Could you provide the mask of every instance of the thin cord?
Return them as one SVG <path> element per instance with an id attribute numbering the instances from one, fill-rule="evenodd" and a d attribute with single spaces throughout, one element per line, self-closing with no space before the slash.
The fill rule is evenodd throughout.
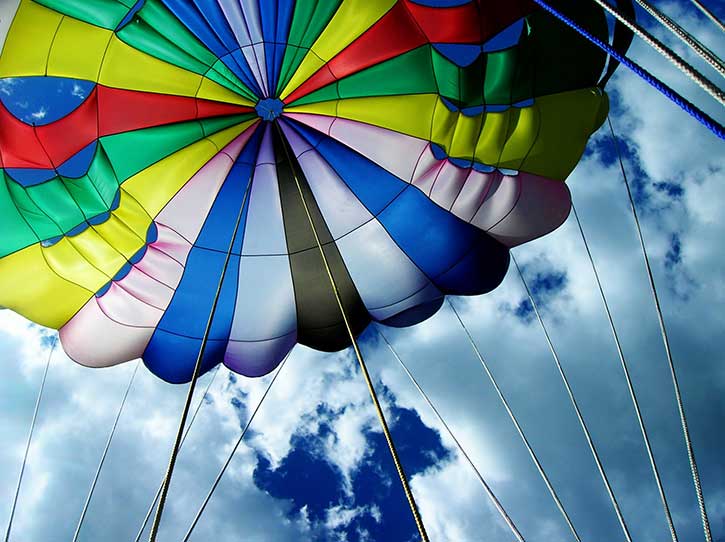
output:
<path id="1" fill-rule="evenodd" d="M 212 384 L 215 380 L 221 366 L 221 364 L 216 366 L 213 374 L 207 385 L 203 394 L 196 406 L 193 414 L 186 428 L 180 444 L 180 449 L 182 448 L 187 436 L 188 435 L 200 409 L 204 403 Z M 141 526 L 133 542 L 139 542 L 159 498 L 163 487 L 164 479 L 162 478 L 156 493 L 148 509 Z"/>
<path id="2" fill-rule="evenodd" d="M 714 23 L 716 24 L 721 31 L 725 32 L 725 24 L 721 21 L 704 5 L 698 0 L 691 0 L 694 5 Z"/>
<path id="3" fill-rule="evenodd" d="M 700 42 L 673 20 L 665 14 L 660 11 L 646 0 L 635 0 L 638 4 L 654 18 L 687 45 L 699 56 L 719 73 L 720 75 L 725 77 L 725 63 L 712 51 Z"/>
<path id="4" fill-rule="evenodd" d="M 681 392 L 676 373 L 667 332 L 650 262 L 635 204 L 624 165 L 618 141 L 614 131 L 611 119 L 607 117 L 611 135 L 618 158 L 631 209 L 634 219 L 646 269 L 649 283 L 656 310 L 673 386 L 692 475 L 693 482 L 696 492 L 706 542 L 712 542 L 712 536 L 693 447 L 690 436 Z"/>
<path id="5" fill-rule="evenodd" d="M 519 542 L 525 542 L 524 538 L 488 484 L 485 480 L 476 466 L 439 412 L 396 351 L 377 325 L 376 330 L 392 354 L 401 366 L 411 381 L 438 419 L 458 448 L 460 452 L 474 471 L 477 477 L 489 498 L 513 534 Z"/>
<path id="6" fill-rule="evenodd" d="M 543 0 L 532 0 L 538 5 L 559 19 L 626 67 L 699 122 L 719 138 L 725 139 L 725 127 L 703 111 L 690 102 L 677 92 L 611 46 L 595 36 L 571 19 L 548 4 Z"/>
<path id="7" fill-rule="evenodd" d="M 350 325 L 334 278 L 311 215 L 295 170 L 295 165 L 292 160 L 279 124 L 276 124 L 295 183 L 324 265 L 329 280 L 339 308 L 356 357 L 367 386 L 399 477 L 415 522 L 423 542 L 430 542 L 406 476 L 399 458 L 382 409 L 380 404 L 365 363 Z"/>
<path id="8" fill-rule="evenodd" d="M 672 518 L 662 483 L 639 405 L 622 348 L 608 303 L 585 235 L 575 207 L 572 203 L 572 210 L 582 237 L 589 260 L 592 267 L 611 330 L 632 402 L 645 445 L 646 450 L 661 500 L 670 534 L 673 542 L 678 541 Z"/>
<path id="9" fill-rule="evenodd" d="M 149 542 L 155 542 L 167 496 L 182 437 L 183 431 L 190 408 L 193 395 L 199 375 L 203 359 L 224 280 L 244 211 L 250 188 L 252 183 L 253 168 L 250 175 L 233 231 L 216 291 L 199 350 L 181 417 L 174 444 L 170 457 L 161 493 L 149 536 Z"/>
<path id="10" fill-rule="evenodd" d="M 544 322 L 533 296 L 521 270 L 512 252 L 511 257 L 517 271 L 521 280 L 533 309 L 542 329 L 553 358 L 579 422 L 611 502 L 616 514 L 624 535 L 627 542 L 633 542 L 622 513 L 604 469 L 602 462 L 597 451 L 591 434 L 587 426 L 582 413 L 576 400 L 574 394 Z"/>
<path id="11" fill-rule="evenodd" d="M 5 542 L 9 542 L 16 508 L 18 500 L 31 443 L 42 397 L 52 356 L 55 350 L 59 338 L 55 336 L 52 343 L 44 370 L 39 391 L 36 400 L 33 414 L 29 431 L 20 472 L 15 492 L 11 509 L 10 516 L 5 536 Z"/>
<path id="12" fill-rule="evenodd" d="M 77 526 L 71 542 L 77 542 L 79 534 L 96 486 L 109 449 L 129 394 L 141 362 L 139 359 L 136 364 L 130 378 L 119 408 L 111 429 L 110 433 L 103 451 L 86 499 L 81 512 Z"/>
<path id="13" fill-rule="evenodd" d="M 694 82 L 709 94 L 722 105 L 725 106 L 725 92 L 696 70 L 676 53 L 656 38 L 635 22 L 629 20 L 618 10 L 609 4 L 604 0 L 594 0 L 594 2 L 604 9 L 633 32 L 641 39 L 677 68 L 680 71 Z"/>
<path id="14" fill-rule="evenodd" d="M 217 488 L 236 452 L 259 410 L 289 357 L 289 351 L 270 381 L 261 398 L 245 425 L 241 433 L 222 467 L 216 477 L 210 489 L 202 503 L 186 533 L 181 542 L 187 542 L 190 537 L 213 494 Z"/>
<path id="15" fill-rule="evenodd" d="M 482 356 L 471 334 L 456 309 L 451 300 L 447 298 L 448 304 L 465 332 L 469 342 L 476 355 L 494 388 L 501 402 L 506 410 L 546 486 L 575 539 L 580 542 L 582 542 L 575 528 L 558 495 L 550 481 L 542 465 L 530 444 L 523 430 L 504 395 L 488 365 Z"/>

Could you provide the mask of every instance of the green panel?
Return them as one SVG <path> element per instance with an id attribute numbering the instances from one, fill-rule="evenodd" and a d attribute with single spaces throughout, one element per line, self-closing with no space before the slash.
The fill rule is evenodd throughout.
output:
<path id="1" fill-rule="evenodd" d="M 119 183 L 116 177 L 111 164 L 107 156 L 102 147 L 98 144 L 96 154 L 87 173 L 88 178 L 92 183 L 94 188 L 104 203 L 104 212 L 109 210 L 118 191 Z"/>
<path id="2" fill-rule="evenodd" d="M 29 195 L 26 189 L 13 181 L 8 179 L 7 185 L 9 189 L 9 195 L 12 201 L 16 206 L 22 217 L 24 218 L 35 233 L 37 239 L 45 239 L 56 236 L 62 235 L 62 231 L 57 224 L 50 219 L 38 206 Z"/>
<path id="3" fill-rule="evenodd" d="M 39 241 L 39 239 L 24 219 L 21 213 L 15 203 L 9 187 L 12 185 L 18 186 L 15 182 L 6 177 L 4 170 L 0 169 L 0 233 L 0 258 Z"/>
<path id="4" fill-rule="evenodd" d="M 38 185 L 27 188 L 26 193 L 39 210 L 53 221 L 62 232 L 66 232 L 85 220 L 86 218 L 77 204 L 66 189 L 61 179 L 57 178 Z"/>
<path id="5" fill-rule="evenodd" d="M 147 0 L 142 9 L 136 14 L 132 23 L 127 25 L 117 33 L 118 37 L 129 45 L 150 55 L 197 74 L 204 75 L 215 82 L 252 100 L 256 100 L 253 93 L 210 51 L 170 12 L 157 0 Z"/>
<path id="6" fill-rule="evenodd" d="M 37 3 L 69 16 L 97 26 L 111 30 L 114 30 L 127 14 L 132 6 L 127 6 L 115 0 L 36 0 Z"/>
<path id="7" fill-rule="evenodd" d="M 92 180 L 88 176 L 84 176 L 78 179 L 63 179 L 65 188 L 70 196 L 80 209 L 86 219 L 87 219 L 108 211 L 108 206 L 106 202 L 95 186 Z"/>
<path id="8" fill-rule="evenodd" d="M 278 95 L 285 87 L 299 66 L 307 52 L 320 35 L 331 19 L 341 3 L 341 0 L 319 0 L 315 1 L 308 1 L 296 2 L 287 42 L 288 43 L 280 72 L 280 76 L 276 91 Z"/>
<path id="9" fill-rule="evenodd" d="M 154 163 L 189 145 L 202 139 L 207 135 L 253 118 L 255 115 L 247 114 L 173 124 L 134 131 L 102 137 L 100 142 L 115 172 L 117 178 L 122 182 Z"/>
<path id="10" fill-rule="evenodd" d="M 334 99 L 341 98 L 350 98 L 368 96 L 403 95 L 408 94 L 434 93 L 438 91 L 433 72 L 430 46 L 426 45 L 366 69 L 316 91 L 295 101 L 293 105 L 300 105 Z"/>

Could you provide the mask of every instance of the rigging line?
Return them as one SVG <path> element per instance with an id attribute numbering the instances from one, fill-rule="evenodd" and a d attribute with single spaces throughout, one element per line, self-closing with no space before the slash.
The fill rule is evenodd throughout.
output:
<path id="1" fill-rule="evenodd" d="M 180 449 L 181 449 L 192 427 L 201 407 L 204 403 L 212 384 L 215 380 L 221 366 L 221 364 L 215 368 L 212 376 L 208 383 L 202 396 L 196 406 L 192 416 L 186 428 L 180 444 Z M 139 542 L 156 505 L 163 487 L 164 479 L 162 478 L 156 493 L 148 509 L 141 526 L 133 542 Z"/>
<path id="2" fill-rule="evenodd" d="M 618 158 L 635 224 L 647 273 L 650 288 L 654 302 L 667 359 L 675 395 L 682 429 L 690 465 L 693 482 L 696 492 L 706 542 L 712 542 L 712 536 L 701 485 L 699 473 L 691 440 L 682 397 L 672 355 L 666 327 L 658 295 L 650 262 L 633 196 L 624 165 L 618 140 L 615 134 L 611 120 L 609 116 L 607 118 L 611 135 Z"/>
<path id="3" fill-rule="evenodd" d="M 698 0 L 691 0 L 694 5 L 714 23 L 718 26 L 721 31 L 725 32 L 725 24 L 721 21 L 703 4 Z"/>
<path id="4" fill-rule="evenodd" d="M 698 85 L 722 105 L 725 106 L 725 92 L 695 69 L 677 54 L 647 31 L 635 21 L 631 21 L 626 17 L 617 9 L 604 0 L 594 0 L 594 2 L 604 9 L 633 32 L 641 39 L 677 68 L 680 71 Z"/>
<path id="5" fill-rule="evenodd" d="M 278 123 L 275 123 L 284 148 L 287 159 L 306 215 L 310 225 L 332 289 L 355 354 L 374 406 L 394 463 L 415 522 L 423 542 L 430 542 L 405 473 L 392 438 L 390 431 L 367 368 L 346 314 L 337 286 L 322 245 L 296 173 L 295 163 L 292 161 L 286 140 Z"/>
<path id="6" fill-rule="evenodd" d="M 613 319 L 594 260 L 584 233 L 582 225 L 575 207 L 572 202 L 572 210 L 578 226 L 597 284 L 600 295 L 603 303 L 618 355 L 635 412 L 651 467 L 662 503 L 665 516 L 671 536 L 673 542 L 678 542 L 677 536 L 661 479 L 649 438 L 645 426 L 644 421 L 627 364 Z"/>
<path id="7" fill-rule="evenodd" d="M 86 514 L 94 492 L 103 466 L 113 438 L 119 421 L 140 365 L 141 360 L 138 360 L 135 366 L 122 399 L 120 406 L 118 410 L 105 446 L 103 451 L 86 499 L 81 512 L 77 526 L 71 542 L 77 542 Z"/>
<path id="8" fill-rule="evenodd" d="M 199 520 L 232 460 L 237 450 L 241 444 L 248 430 L 265 400 L 277 378 L 281 372 L 291 353 L 291 349 L 285 356 L 280 365 L 267 386 L 262 396 L 246 423 L 241 433 L 222 467 L 216 477 L 213 483 L 181 542 L 188 542 L 189 539 Z"/>
<path id="9" fill-rule="evenodd" d="M 607 43 L 596 37 L 569 17 L 565 15 L 550 5 L 544 0 L 531 0 L 557 18 L 615 59 L 671 101 L 721 139 L 725 139 L 725 127 L 721 124 L 656 77 Z"/>
<path id="10" fill-rule="evenodd" d="M 526 292 L 535 314 L 540 324 L 553 358 L 579 422 L 609 497 L 627 542 L 633 542 L 619 505 L 617 501 L 601 460 L 594 443 L 593 438 L 587 426 L 574 394 L 544 322 L 530 289 L 519 266 L 512 252 L 511 257 Z"/>
<path id="11" fill-rule="evenodd" d="M 685 30 L 677 23 L 646 0 L 634 0 L 655 19 L 686 44 L 699 56 L 712 67 L 722 76 L 725 77 L 725 63 L 713 52 Z"/>
<path id="12" fill-rule="evenodd" d="M 450 299 L 446 299 L 458 321 L 464 330 L 470 344 L 494 388 L 495 391 L 513 423 L 540 475 L 573 536 L 578 542 L 582 542 L 575 528 L 558 495 L 550 481 L 542 465 L 527 438 L 523 430 L 488 365 L 484 359 L 470 332 Z"/>
<path id="13" fill-rule="evenodd" d="M 21 487 L 32 439 L 43 394 L 50 364 L 52 357 L 58 342 L 57 334 L 53 340 L 45 366 L 38 394 L 36 400 L 35 405 L 25 449 L 11 509 L 10 516 L 4 540 L 9 542 L 15 513 Z"/>
<path id="14" fill-rule="evenodd" d="M 379 325 L 376 324 L 375 328 L 377 332 L 383 340 L 392 354 L 401 366 L 413 384 L 424 399 L 429 407 L 435 414 L 441 424 L 446 430 L 451 438 L 457 446 L 460 452 L 474 471 L 477 477 L 489 498 L 513 534 L 519 542 L 525 542 L 524 538 L 496 496 L 475 465 L 438 410 L 429 398 L 391 344 L 380 329 Z"/>
<path id="15" fill-rule="evenodd" d="M 254 171 L 252 166 L 249 174 L 249 178 L 226 254 L 222 271 L 217 286 L 212 305 L 194 367 L 191 381 L 189 385 L 174 444 L 170 457 L 161 493 L 159 497 L 159 502 L 149 535 L 149 542 L 155 542 L 159 527 L 180 445 L 183 432 L 201 367 L 216 310 L 229 263 L 243 215 L 252 182 Z"/>

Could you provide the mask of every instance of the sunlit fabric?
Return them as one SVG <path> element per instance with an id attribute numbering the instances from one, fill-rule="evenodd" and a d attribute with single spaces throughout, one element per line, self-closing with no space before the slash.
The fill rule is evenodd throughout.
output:
<path id="1" fill-rule="evenodd" d="M 601 52 L 525 0 L 194 0 L 22 0 L 6 34 L 0 39 L 0 304 L 43 325 L 59 329 L 63 348 L 77 362 L 98 368 L 141 357 L 152 372 L 171 383 L 190 380 L 228 253 L 232 247 L 202 365 L 204 371 L 221 362 L 239 373 L 257 377 L 274 369 L 296 342 L 329 352 L 350 344 L 297 184 L 303 194 L 355 335 L 373 321 L 408 327 L 436 313 L 446 295 L 476 295 L 496 289 L 508 269 L 510 248 L 552 231 L 566 219 L 572 203 L 564 181 L 581 157 L 588 138 L 607 116 L 607 97 L 596 85 L 607 61 Z M 608 38 L 604 14 L 588 2 L 562 2 L 562 8 L 602 39 Z"/>

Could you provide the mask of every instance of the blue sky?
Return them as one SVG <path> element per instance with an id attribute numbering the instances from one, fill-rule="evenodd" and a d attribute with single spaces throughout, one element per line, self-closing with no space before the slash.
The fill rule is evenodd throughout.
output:
<path id="1" fill-rule="evenodd" d="M 321 354 L 298 346 L 284 368 L 195 531 L 192 540 L 408 542 L 416 533 L 365 387 L 350 353 Z M 614 127 L 624 140 L 625 157 L 663 305 L 715 539 L 725 541 L 725 443 L 721 429 L 725 420 L 725 267 L 723 203 L 725 199 L 725 154 L 722 142 L 622 68 L 609 85 Z M 514 251 L 540 306 L 635 540 L 643 542 L 666 541 L 669 535 L 607 323 L 576 224 L 571 217 L 558 231 Z M 681 541 L 703 539 L 664 351 L 624 187 L 605 127 L 591 141 L 584 159 L 568 181 L 606 291 L 640 400 Z M 515 269 L 511 269 L 502 286 L 487 296 L 454 300 L 528 435 L 584 541 L 609 542 L 623 537 Z M 528 541 L 568 540 L 566 527 L 449 308 L 417 327 L 386 332 Z M 94 371 L 55 353 L 16 515 L 13 541 L 70 540 L 96 466 L 134 364 Z M 431 539 L 446 542 L 508 541 L 513 539 L 452 442 L 372 329 L 361 340 Z M 164 470 L 186 388 L 162 383 L 143 370 L 135 381 L 79 539 L 126 542 L 134 537 Z M 159 540 L 179 540 L 269 380 L 238 379 L 221 368 L 180 456 Z M 0 408 L 4 414 L 0 430 L 0 510 L 9 511 L 36 394 L 47 355 L 47 332 L 4 310 L 0 313 Z M 725 115 L 717 105 L 642 44 L 635 42 L 630 55 L 723 122 Z M 723 57 L 725 40 L 689 1 L 656 3 Z M 656 33 L 713 79 L 718 76 L 660 30 Z"/>

